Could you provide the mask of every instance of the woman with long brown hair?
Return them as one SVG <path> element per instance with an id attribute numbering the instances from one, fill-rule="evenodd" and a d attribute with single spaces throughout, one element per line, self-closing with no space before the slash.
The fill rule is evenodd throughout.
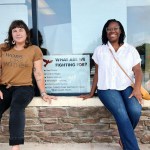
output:
<path id="1" fill-rule="evenodd" d="M 0 45 L 0 54 L 1 66 L 0 89 L 0 119 L 2 118 L 2 114 L 10 107 L 9 129 L 10 135 L 9 143 L 12 147 L 12 150 L 20 150 L 19 144 L 24 144 L 24 138 L 25 116 L 25 109 L 32 99 L 34 95 L 34 90 L 32 82 L 32 73 L 33 73 L 37 83 L 41 96 L 44 101 L 51 101 L 52 99 L 56 99 L 56 97 L 47 95 L 45 88 L 44 75 L 42 68 L 43 56 L 41 51 L 39 47 L 31 44 L 30 39 L 30 35 L 29 30 L 26 24 L 21 20 L 14 20 L 9 27 L 8 36 L 4 43 Z"/>

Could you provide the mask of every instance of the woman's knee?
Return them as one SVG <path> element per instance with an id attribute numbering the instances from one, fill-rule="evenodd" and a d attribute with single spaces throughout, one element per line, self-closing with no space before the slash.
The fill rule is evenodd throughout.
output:
<path id="1" fill-rule="evenodd" d="M 138 101 L 134 96 L 131 100 L 132 102 L 129 108 L 127 108 L 129 114 L 133 116 L 134 117 L 142 115 L 141 114 L 142 107 L 141 104 L 140 105 Z"/>

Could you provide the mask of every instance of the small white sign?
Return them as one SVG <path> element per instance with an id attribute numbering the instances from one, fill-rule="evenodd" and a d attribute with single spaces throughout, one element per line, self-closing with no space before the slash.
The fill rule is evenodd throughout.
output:
<path id="1" fill-rule="evenodd" d="M 47 93 L 61 93 L 59 94 L 66 93 L 64 94 L 71 93 L 89 93 L 90 89 L 90 60 L 89 55 L 53 55 L 51 56 L 44 56 L 43 61 L 43 68 L 45 76 L 45 81 L 46 89 Z"/>

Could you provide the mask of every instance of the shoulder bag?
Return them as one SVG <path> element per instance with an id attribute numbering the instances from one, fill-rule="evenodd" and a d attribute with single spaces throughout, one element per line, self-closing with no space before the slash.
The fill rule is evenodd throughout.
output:
<path id="1" fill-rule="evenodd" d="M 134 83 L 127 73 L 126 72 L 119 63 L 113 54 L 112 50 L 109 48 L 110 51 L 116 63 L 117 63 L 121 70 L 122 70 L 132 83 L 131 87 L 132 86 L 134 89 Z M 150 95 L 148 91 L 142 86 L 141 87 L 140 92 L 141 90 L 142 98 L 145 100 L 150 100 Z"/>

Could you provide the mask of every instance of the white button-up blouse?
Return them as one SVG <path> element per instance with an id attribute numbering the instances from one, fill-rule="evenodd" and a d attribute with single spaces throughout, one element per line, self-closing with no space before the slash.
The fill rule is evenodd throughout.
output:
<path id="1" fill-rule="evenodd" d="M 122 90 L 126 89 L 127 87 L 131 85 L 131 81 L 129 79 L 121 69 L 115 61 L 109 49 L 109 47 L 112 51 L 115 57 L 126 72 L 131 78 L 132 79 L 134 80 L 134 74 L 132 70 L 132 68 L 136 65 L 141 62 L 141 59 L 139 54 L 137 50 L 132 46 L 126 43 L 125 43 L 119 48 L 117 52 L 115 52 L 115 51 L 111 44 L 110 45 L 109 41 L 107 45 L 101 45 L 96 48 L 92 57 L 92 58 L 94 61 L 98 66 L 98 81 L 97 86 L 99 90 L 105 90 L 109 89 Z"/>

